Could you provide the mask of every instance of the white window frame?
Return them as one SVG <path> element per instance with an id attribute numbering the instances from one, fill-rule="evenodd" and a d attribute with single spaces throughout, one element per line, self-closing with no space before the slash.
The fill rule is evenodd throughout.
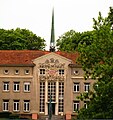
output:
<path id="1" fill-rule="evenodd" d="M 87 109 L 87 101 L 84 101 L 84 108 Z"/>
<path id="2" fill-rule="evenodd" d="M 24 105 L 22 106 L 24 106 L 23 110 L 25 111 L 23 112 L 29 112 L 30 110 L 30 100 L 24 100 Z"/>
<path id="3" fill-rule="evenodd" d="M 20 83 L 18 82 L 14 82 L 13 89 L 13 91 L 18 92 L 19 92 L 20 88 Z"/>
<path id="4" fill-rule="evenodd" d="M 79 110 L 80 106 L 80 102 L 78 101 L 73 101 L 73 112 L 77 112 Z"/>
<path id="5" fill-rule="evenodd" d="M 19 74 L 19 70 L 17 68 L 15 71 L 16 76 L 17 75 Z"/>
<path id="6" fill-rule="evenodd" d="M 9 74 L 9 70 L 7 69 L 5 69 L 4 72 L 4 74 Z"/>
<path id="7" fill-rule="evenodd" d="M 84 83 L 84 90 L 85 92 L 89 92 L 90 87 L 90 83 Z"/>
<path id="8" fill-rule="evenodd" d="M 64 69 L 59 69 L 59 75 L 64 75 Z"/>
<path id="9" fill-rule="evenodd" d="M 13 105 L 13 111 L 18 112 L 19 110 L 19 100 L 14 100 Z"/>
<path id="10" fill-rule="evenodd" d="M 59 98 L 58 107 L 58 111 L 59 113 L 63 113 L 64 111 L 64 82 L 59 82 L 59 95 L 58 100 Z"/>
<path id="11" fill-rule="evenodd" d="M 45 69 L 40 69 L 40 75 L 44 75 L 45 73 Z"/>
<path id="12" fill-rule="evenodd" d="M 80 92 L 80 83 L 78 83 L 74 82 L 73 85 L 73 91 L 76 92 Z"/>
<path id="13" fill-rule="evenodd" d="M 48 103 L 50 100 L 50 93 L 51 95 L 51 101 L 54 102 L 56 101 L 56 82 L 48 82 Z"/>
<path id="14" fill-rule="evenodd" d="M 44 113 L 45 111 L 45 82 L 40 82 L 40 113 Z"/>
<path id="15" fill-rule="evenodd" d="M 28 69 L 26 69 L 25 72 L 26 75 L 30 74 L 30 70 Z"/>
<path id="16" fill-rule="evenodd" d="M 3 91 L 9 91 L 9 82 L 3 82 Z"/>
<path id="17" fill-rule="evenodd" d="M 74 75 L 79 75 L 79 71 L 78 70 L 74 70 L 73 74 L 74 72 Z"/>
<path id="18" fill-rule="evenodd" d="M 25 82 L 24 85 L 24 92 L 30 92 L 30 82 Z"/>
<path id="19" fill-rule="evenodd" d="M 9 100 L 3 100 L 3 111 L 9 111 Z"/>

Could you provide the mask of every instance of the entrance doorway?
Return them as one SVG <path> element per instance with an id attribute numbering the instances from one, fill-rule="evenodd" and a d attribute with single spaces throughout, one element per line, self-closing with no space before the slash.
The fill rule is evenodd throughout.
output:
<path id="1" fill-rule="evenodd" d="M 55 103 L 51 103 L 51 107 L 50 106 L 49 102 L 48 104 L 48 114 L 49 116 L 50 108 L 53 116 L 54 114 L 55 116 Z"/>

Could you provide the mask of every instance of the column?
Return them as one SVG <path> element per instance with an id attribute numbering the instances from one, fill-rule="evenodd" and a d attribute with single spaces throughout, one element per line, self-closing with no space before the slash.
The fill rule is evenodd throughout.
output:
<path id="1" fill-rule="evenodd" d="M 47 105 L 48 101 L 48 83 L 46 79 L 45 84 L 45 115 L 48 115 L 48 103 Z"/>
<path id="2" fill-rule="evenodd" d="M 58 100 L 59 94 L 59 84 L 57 80 L 56 83 L 56 100 L 55 111 L 55 115 L 58 115 L 58 102 L 59 98 Z"/>

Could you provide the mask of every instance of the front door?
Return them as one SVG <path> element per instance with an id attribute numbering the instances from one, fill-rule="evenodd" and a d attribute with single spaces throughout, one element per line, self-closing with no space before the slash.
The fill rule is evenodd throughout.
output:
<path id="1" fill-rule="evenodd" d="M 55 103 L 51 103 L 51 108 L 49 103 L 48 102 L 48 114 L 49 116 L 51 110 L 52 115 L 55 115 Z"/>

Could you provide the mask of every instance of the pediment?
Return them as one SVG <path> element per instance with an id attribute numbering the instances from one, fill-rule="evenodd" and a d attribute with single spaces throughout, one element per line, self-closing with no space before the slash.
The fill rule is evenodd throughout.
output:
<path id="1" fill-rule="evenodd" d="M 37 58 L 33 60 L 33 63 L 37 64 L 36 65 L 40 63 L 55 63 L 59 62 L 60 63 L 64 63 L 68 65 L 68 64 L 72 63 L 72 60 L 66 58 L 62 56 L 52 52 L 50 53 L 49 53 L 40 57 Z"/>

